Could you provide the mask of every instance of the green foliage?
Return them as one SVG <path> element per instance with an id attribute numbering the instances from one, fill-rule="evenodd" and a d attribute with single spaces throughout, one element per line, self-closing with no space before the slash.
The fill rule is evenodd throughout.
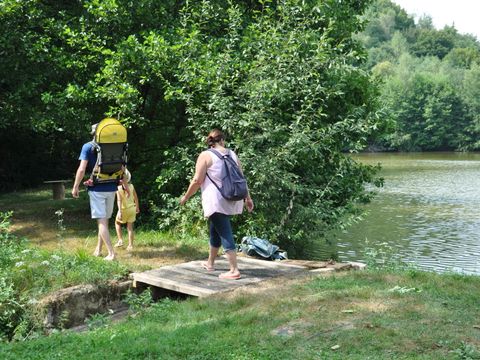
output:
<path id="1" fill-rule="evenodd" d="M 365 44 L 368 49 L 373 48 L 378 46 L 391 40 L 394 35 L 399 32 L 407 32 L 413 29 L 415 26 L 413 18 L 406 13 L 402 8 L 389 0 L 378 0 L 373 2 L 366 12 L 364 16 L 368 23 L 364 31 L 359 36 Z"/>
<path id="2" fill-rule="evenodd" d="M 354 163 L 344 152 L 362 150 L 375 133 L 384 130 L 383 121 L 377 111 L 377 89 L 368 72 L 359 67 L 365 60 L 364 48 L 351 35 L 364 29 L 361 15 L 371 1 L 240 1 L 206 0 L 202 2 L 102 0 L 68 3 L 54 3 L 32 0 L 19 3 L 12 0 L 5 3 L 0 12 L 2 35 L 0 45 L 8 50 L 0 68 L 2 94 L 0 116 L 6 119 L 3 124 L 22 134 L 21 144 L 30 142 L 29 153 L 15 151 L 12 141 L 7 142 L 8 154 L 0 165 L 1 186 L 18 187 L 74 173 L 81 143 L 87 141 L 89 125 L 106 115 L 119 117 L 129 128 L 130 163 L 136 187 L 146 211 L 141 211 L 149 224 L 171 229 L 202 222 L 197 202 L 178 210 L 178 199 L 191 177 L 196 156 L 205 146 L 202 140 L 212 127 L 221 127 L 227 132 L 229 143 L 241 156 L 256 204 L 255 218 L 238 218 L 239 233 L 264 236 L 288 249 L 292 255 L 301 255 L 308 242 L 318 240 L 321 235 L 355 210 L 355 203 L 369 200 L 364 185 L 373 181 L 375 169 Z M 34 165 L 31 171 L 39 176 L 26 176 L 24 170 L 31 161 Z M 20 82 L 16 74 L 19 68 L 26 69 Z M 14 173 L 7 169 L 22 169 Z"/>
<path id="3" fill-rule="evenodd" d="M 456 31 L 454 28 L 446 27 L 445 29 L 441 30 L 418 28 L 415 37 L 415 41 L 412 47 L 412 53 L 417 56 L 421 57 L 426 56 L 435 56 L 442 60 L 454 47 Z"/>
<path id="4" fill-rule="evenodd" d="M 465 149 L 468 143 L 472 141 L 468 129 L 470 119 L 456 88 L 452 85 L 452 80 L 442 67 L 439 61 L 431 58 L 416 62 L 409 57 L 402 58 L 395 74 L 390 77 L 384 88 L 385 101 L 396 119 L 396 131 L 390 142 L 395 148 L 408 151 Z"/>
<path id="5" fill-rule="evenodd" d="M 23 311 L 22 304 L 17 301 L 16 297 L 16 293 L 14 289 L 14 284 L 10 281 L 12 280 L 2 276 L 0 280 L 0 340 L 8 339 L 8 336 L 12 333 L 19 321 L 22 315 Z"/>
<path id="6" fill-rule="evenodd" d="M 462 342 L 458 348 L 452 351 L 453 354 L 456 355 L 456 358 L 462 360 L 469 360 L 480 359 L 480 353 L 474 345 L 464 342 Z"/>
<path id="7" fill-rule="evenodd" d="M 109 314 L 91 314 L 86 320 L 85 318 L 85 323 L 90 331 L 91 330 L 92 330 L 107 326 L 110 322 Z"/>
<path id="8" fill-rule="evenodd" d="M 102 314 L 98 313 L 90 315 L 86 320 L 85 318 L 85 323 L 90 331 L 91 330 L 92 330 L 107 326 L 110 322 L 109 314 L 107 313 Z"/>
<path id="9" fill-rule="evenodd" d="M 469 115 L 472 121 L 469 127 L 470 132 L 474 134 L 480 134 L 480 62 L 475 64 L 469 69 L 465 71 L 462 86 L 462 90 L 461 95 Z M 471 146 L 472 149 L 480 149 L 480 142 L 476 136 L 475 142 Z"/>
<path id="10" fill-rule="evenodd" d="M 367 239 L 365 241 L 365 261 L 368 270 L 372 270 L 375 271 L 379 270 L 386 271 L 394 271 L 407 270 L 409 275 L 413 278 L 416 271 L 414 267 L 403 262 L 398 253 L 397 254 L 397 249 L 386 243 L 376 244 L 373 247 Z"/>
<path id="11" fill-rule="evenodd" d="M 129 290 L 125 295 L 124 301 L 129 305 L 130 311 L 137 312 L 142 310 L 149 306 L 153 303 L 152 293 L 150 288 L 138 294 L 134 293 L 133 291 Z"/>
<path id="12" fill-rule="evenodd" d="M 226 131 L 229 145 L 240 154 L 256 205 L 256 219 L 243 224 L 239 231 L 244 234 L 253 233 L 264 236 L 288 249 L 292 254 L 300 255 L 308 243 L 307 239 L 317 239 L 351 209 L 355 202 L 364 200 L 363 183 L 372 181 L 372 169 L 357 164 L 341 152 L 346 149 L 359 150 L 366 146 L 367 139 L 381 122 L 375 115 L 374 87 L 367 73 L 354 65 L 362 61 L 362 49 L 350 37 L 352 32 L 360 29 L 360 20 L 351 16 L 352 6 L 347 4 L 286 1 L 281 7 L 267 1 L 262 11 L 249 13 L 241 6 L 231 4 L 223 8 L 212 2 L 196 3 L 185 10 L 185 16 L 182 20 L 184 39 L 179 49 L 182 56 L 180 86 L 174 93 L 186 102 L 191 130 L 199 145 L 179 148 L 166 168 L 179 167 L 181 162 L 193 170 L 193 160 L 202 148 L 200 142 L 212 127 L 220 127 Z M 170 184 L 177 176 L 176 171 L 159 178 L 162 184 Z M 189 153 L 191 161 L 184 158 Z"/>
<path id="13" fill-rule="evenodd" d="M 476 100 L 470 95 L 474 87 L 478 86 L 473 75 L 480 60 L 480 44 L 473 36 L 459 34 L 455 28 L 448 26 L 440 30 L 434 28 L 431 18 L 427 16 L 420 18 L 417 24 L 413 24 L 413 19 L 408 17 L 411 21 L 400 20 L 405 12 L 388 0 L 376 0 L 367 12 L 368 24 L 365 31 L 359 37 L 368 48 L 369 56 L 367 65 L 382 82 L 381 89 L 381 98 L 391 123 L 389 128 L 390 134 L 385 134 L 374 141 L 377 146 L 384 149 L 407 151 L 453 150 L 477 150 L 479 147 L 477 139 L 479 134 Z"/>

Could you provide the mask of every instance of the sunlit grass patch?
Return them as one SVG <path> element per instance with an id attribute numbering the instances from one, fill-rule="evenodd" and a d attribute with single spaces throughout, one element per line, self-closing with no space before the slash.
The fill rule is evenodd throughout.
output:
<path id="1" fill-rule="evenodd" d="M 20 192 L 13 192 L 7 193 L 0 195 L 0 203 L 4 206 L 12 206 L 17 204 L 20 202 L 33 202 L 44 201 L 48 200 L 52 198 L 52 191 L 46 188 L 41 188 L 35 189 L 24 190 Z"/>
<path id="2" fill-rule="evenodd" d="M 18 236 L 28 238 L 32 243 L 50 251 L 65 251 L 73 254 L 80 251 L 87 255 L 91 255 L 97 243 L 97 223 L 90 218 L 88 194 L 82 190 L 79 199 L 72 199 L 69 193 L 71 189 L 66 189 L 66 200 L 52 200 L 51 190 L 46 188 L 39 189 L 7 194 L 0 196 L 0 208 L 5 208 L 13 211 L 11 231 Z M 206 234 L 206 227 L 193 224 L 192 231 L 159 231 L 141 226 L 141 216 L 135 227 L 134 251 L 128 252 L 123 248 L 116 248 L 117 260 L 124 263 L 133 271 L 137 271 L 164 265 L 202 258 L 208 256 L 208 238 Z M 116 235 L 112 218 L 110 222 L 110 232 L 112 243 L 116 243 Z M 59 211 L 61 215 L 62 230 L 59 229 Z M 123 228 L 124 240 L 128 240 L 126 230 Z"/>

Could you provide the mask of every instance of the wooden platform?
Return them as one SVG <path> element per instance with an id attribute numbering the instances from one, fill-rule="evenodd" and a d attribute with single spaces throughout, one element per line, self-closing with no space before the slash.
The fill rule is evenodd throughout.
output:
<path id="1" fill-rule="evenodd" d="M 195 261 L 169 266 L 161 267 L 161 268 L 133 274 L 134 286 L 138 283 L 145 284 L 186 294 L 201 297 L 211 295 L 217 293 L 226 291 L 272 278 L 286 276 L 291 276 L 300 273 L 304 273 L 308 271 L 308 267 L 284 262 L 260 260 L 238 256 L 238 264 L 241 272 L 242 278 L 237 280 L 229 280 L 219 279 L 218 275 L 229 270 L 228 262 L 225 257 L 218 258 L 215 263 L 215 271 L 210 272 L 204 269 L 201 265 L 202 261 Z"/>

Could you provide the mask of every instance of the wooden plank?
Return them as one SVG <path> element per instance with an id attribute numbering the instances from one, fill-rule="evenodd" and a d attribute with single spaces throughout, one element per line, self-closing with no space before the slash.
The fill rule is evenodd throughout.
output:
<path id="1" fill-rule="evenodd" d="M 218 276 L 198 276 L 201 274 L 194 275 L 190 272 L 180 269 L 169 269 L 167 270 L 162 270 L 158 272 L 151 273 L 151 275 L 161 279 L 165 278 L 177 281 L 177 282 L 204 288 L 209 288 L 219 290 L 224 286 L 220 282 Z"/>
<path id="2" fill-rule="evenodd" d="M 298 265 L 282 263 L 277 261 L 270 261 L 241 257 L 237 258 L 242 277 L 237 280 L 221 279 L 217 276 L 221 273 L 229 270 L 229 264 L 226 257 L 219 257 L 215 262 L 215 271 L 208 271 L 201 266 L 202 261 L 194 261 L 186 263 L 166 266 L 161 268 L 133 274 L 134 283 L 142 283 L 186 294 L 200 297 L 231 290 L 243 286 L 256 283 L 271 278 L 305 272 L 307 268 Z"/>
<path id="3" fill-rule="evenodd" d="M 326 261 L 320 261 L 302 260 L 284 260 L 288 263 L 307 267 L 308 268 L 313 268 L 313 269 L 329 267 L 327 266 L 332 265 L 334 264 Z"/>
<path id="4" fill-rule="evenodd" d="M 184 269 L 177 267 L 178 268 L 163 269 L 165 268 L 157 269 L 152 275 L 162 278 L 166 278 L 177 281 L 185 284 L 192 285 L 204 288 L 208 288 L 219 292 L 222 291 L 230 290 L 237 287 L 264 280 L 268 277 L 258 277 L 241 275 L 243 277 L 237 280 L 221 279 L 217 276 L 221 271 L 216 271 L 216 274 L 211 272 L 207 274 L 201 274 L 189 271 L 188 269 Z M 183 267 L 186 264 L 182 264 Z"/>
<path id="5" fill-rule="evenodd" d="M 209 295 L 219 292 L 214 290 L 206 288 L 180 283 L 176 281 L 165 278 L 160 278 L 147 274 L 143 273 L 139 273 L 134 275 L 135 282 L 145 283 L 146 284 L 186 294 L 200 297 Z"/>
<path id="6" fill-rule="evenodd" d="M 155 286 L 159 286 L 166 278 L 171 282 L 176 282 L 178 289 L 182 289 L 184 293 L 191 294 L 192 292 L 190 288 L 194 287 L 195 288 L 194 292 L 198 292 L 198 289 L 208 289 L 217 292 L 226 291 L 244 285 L 242 279 L 234 281 L 230 280 L 219 279 L 218 274 L 208 273 L 201 273 L 181 267 L 186 264 L 182 264 L 177 266 L 170 266 L 157 269 L 146 272 L 151 278 L 155 278 Z M 248 282 L 255 281 L 255 279 L 244 279 Z M 135 276 L 135 280 L 138 281 L 139 277 Z M 166 286 L 171 286 L 167 283 Z M 172 289 L 168 287 L 171 291 Z"/>
<path id="7" fill-rule="evenodd" d="M 258 261 L 245 261 L 240 260 L 238 263 L 242 277 L 256 277 L 265 278 L 288 274 L 293 272 L 294 273 L 298 271 L 304 271 L 307 269 L 302 266 L 284 266 L 281 264 L 264 264 L 265 261 L 260 260 Z M 208 275 L 213 275 L 217 276 L 222 272 L 229 271 L 229 265 L 227 259 L 220 259 L 215 262 L 215 271 L 211 272 L 208 272 Z M 205 274 L 206 270 L 201 266 L 201 262 L 193 261 L 194 262 L 184 263 L 173 267 L 178 268 L 182 268 L 189 269 L 193 271 Z"/>

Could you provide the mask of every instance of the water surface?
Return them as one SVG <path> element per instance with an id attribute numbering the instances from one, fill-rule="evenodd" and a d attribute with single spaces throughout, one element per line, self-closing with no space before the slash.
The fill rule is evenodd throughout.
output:
<path id="1" fill-rule="evenodd" d="M 334 249 L 328 248 L 323 251 L 334 251 L 340 260 L 365 260 L 365 247 L 390 248 L 405 262 L 414 263 L 420 268 L 439 272 L 454 271 L 480 275 L 480 154 L 440 153 L 387 154 L 386 153 L 355 155 L 358 161 L 371 164 L 381 163 L 383 168 L 381 175 L 385 180 L 385 186 L 377 190 L 378 194 L 371 204 L 366 206 L 367 212 L 363 220 L 337 235 Z"/>

